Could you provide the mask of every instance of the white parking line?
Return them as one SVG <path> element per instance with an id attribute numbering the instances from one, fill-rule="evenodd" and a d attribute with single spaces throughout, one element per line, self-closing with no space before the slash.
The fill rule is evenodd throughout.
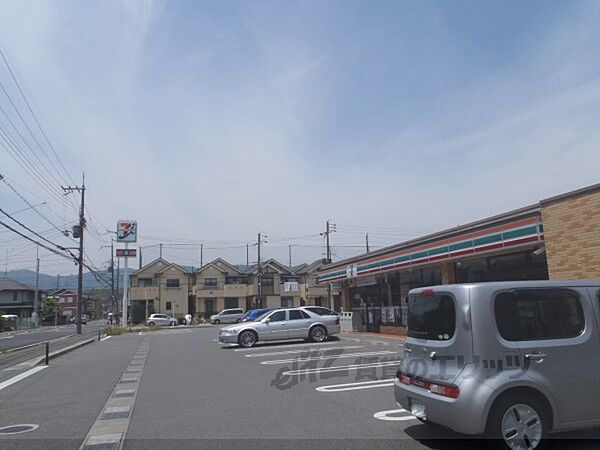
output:
<path id="1" fill-rule="evenodd" d="M 314 361 L 345 358 L 356 357 L 374 356 L 383 355 L 387 355 L 399 353 L 395 351 L 378 351 L 374 352 L 351 353 L 347 354 L 327 355 L 308 357 L 283 360 L 277 360 L 263 361 L 259 364 L 265 365 L 286 364 L 299 362 Z"/>
<path id="2" fill-rule="evenodd" d="M 343 347 L 329 347 L 322 349 L 318 348 L 314 349 L 306 348 L 295 350 L 284 351 L 278 352 L 256 353 L 244 355 L 246 357 L 252 357 L 273 356 L 287 354 L 301 353 L 306 352 L 311 352 L 326 351 L 347 349 L 351 349 L 362 348 L 362 346 L 345 346 Z"/>
<path id="3" fill-rule="evenodd" d="M 106 336 L 100 339 L 100 341 L 104 341 L 111 338 L 113 336 L 108 335 L 110 336 Z"/>
<path id="4" fill-rule="evenodd" d="M 389 366 L 398 365 L 401 360 L 394 360 L 390 361 L 375 363 L 357 364 L 341 366 L 335 366 L 319 368 L 315 368 L 294 370 L 287 371 L 282 373 L 282 375 L 299 375 L 315 373 L 330 372 L 356 370 L 364 368 L 373 368 Z"/>
<path id="5" fill-rule="evenodd" d="M 46 366 L 38 366 L 33 368 L 11 378 L 1 383 L 0 384 L 0 390 L 1 390 L 26 378 L 48 367 Z"/>
<path id="6" fill-rule="evenodd" d="M 334 392 L 340 392 L 356 390 L 365 389 L 393 386 L 394 382 L 394 378 L 390 379 L 386 379 L 351 383 L 332 385 L 321 386 L 316 388 L 317 391 L 329 393 Z"/>
<path id="7" fill-rule="evenodd" d="M 243 348 L 232 350 L 236 352 L 245 351 L 253 351 L 262 350 L 267 349 L 265 350 L 276 348 L 288 348 L 301 346 L 308 347 L 314 347 L 328 345 L 339 344 L 339 342 L 332 341 L 334 342 L 316 343 L 310 344 L 310 343 L 286 344 L 282 344 L 281 347 L 276 347 L 273 345 L 265 345 L 261 346 L 259 345 L 255 347 L 247 348 Z"/>
<path id="8" fill-rule="evenodd" d="M 382 411 L 375 413 L 373 417 L 380 420 L 389 421 L 400 421 L 417 420 L 416 417 L 412 416 L 409 412 L 403 409 L 396 409 L 394 410 L 390 410 Z M 403 415 L 397 415 L 401 413 Z"/>

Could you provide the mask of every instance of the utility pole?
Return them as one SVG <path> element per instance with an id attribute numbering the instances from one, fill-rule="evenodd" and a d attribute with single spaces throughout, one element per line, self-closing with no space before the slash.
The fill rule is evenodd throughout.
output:
<path id="1" fill-rule="evenodd" d="M 143 265 L 142 262 L 142 248 L 143 247 L 139 246 L 139 269 L 142 269 Z"/>
<path id="2" fill-rule="evenodd" d="M 59 289 L 60 281 L 60 275 L 57 275 L 57 283 L 56 287 L 57 291 Z"/>
<path id="3" fill-rule="evenodd" d="M 249 244 L 246 244 L 246 266 L 249 267 Z"/>
<path id="4" fill-rule="evenodd" d="M 84 256 L 83 249 L 83 242 L 85 223 L 84 210 L 85 212 L 85 176 L 83 176 L 81 188 L 77 186 L 73 187 L 63 187 L 65 194 L 77 191 L 81 193 L 81 201 L 79 221 L 78 237 L 74 231 L 73 236 L 79 238 L 78 273 L 78 293 L 76 313 L 77 334 L 81 334 L 82 331 L 81 326 L 82 303 L 83 289 L 83 260 Z"/>
<path id="5" fill-rule="evenodd" d="M 326 235 L 326 258 L 327 264 L 332 262 L 331 254 L 330 241 L 330 234 L 336 231 L 336 224 L 330 224 L 329 219 L 326 223 L 326 231 L 320 234 L 321 236 Z M 330 309 L 332 309 L 331 290 L 331 283 L 327 283 L 328 299 L 328 305 Z"/>
<path id="6" fill-rule="evenodd" d="M 200 264 L 202 268 L 203 265 L 203 244 L 200 244 Z"/>
<path id="7" fill-rule="evenodd" d="M 330 241 L 329 237 L 330 231 L 330 224 L 328 220 L 326 223 L 326 243 L 327 251 L 326 249 L 327 255 L 327 259 L 328 263 L 331 263 L 331 258 Z"/>
<path id="8" fill-rule="evenodd" d="M 38 316 L 38 312 L 40 308 L 39 301 L 39 273 L 40 267 L 39 250 L 39 246 L 40 245 L 36 246 L 36 278 L 34 308 L 35 315 Z"/>
<path id="9" fill-rule="evenodd" d="M 292 245 L 290 244 L 288 245 L 289 257 L 289 266 L 291 270 L 292 264 Z"/>
<path id="10" fill-rule="evenodd" d="M 116 305 L 116 299 L 120 298 L 119 297 L 119 290 L 120 270 L 120 258 L 117 258 L 117 275 L 116 284 L 116 288 L 115 307 Z M 117 313 L 118 312 L 119 308 L 115 308 L 117 309 L 117 311 L 113 311 L 113 315 Z"/>
<path id="11" fill-rule="evenodd" d="M 114 317 L 115 311 L 115 304 L 116 300 L 115 291 L 114 267 L 114 241 L 111 237 L 111 297 L 111 311 Z"/>
<path id="12" fill-rule="evenodd" d="M 257 246 L 257 265 L 258 287 L 258 291 L 257 308 L 262 308 L 262 278 L 261 255 L 261 234 L 259 231 L 258 235 Z"/>
<path id="13" fill-rule="evenodd" d="M 370 249 L 369 248 L 369 237 L 368 232 L 365 237 L 366 237 L 366 253 L 369 253 Z"/>
<path id="14" fill-rule="evenodd" d="M 162 243 L 158 245 L 161 247 L 159 247 L 160 249 L 159 253 L 159 257 L 162 258 L 162 251 L 163 245 Z"/>

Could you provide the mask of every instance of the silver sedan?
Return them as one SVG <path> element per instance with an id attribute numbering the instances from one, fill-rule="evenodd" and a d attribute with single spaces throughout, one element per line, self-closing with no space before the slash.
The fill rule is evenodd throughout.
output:
<path id="1" fill-rule="evenodd" d="M 254 322 L 246 322 L 221 328 L 219 332 L 219 341 L 223 343 L 236 343 L 244 347 L 252 347 L 259 341 L 305 339 L 320 342 L 327 340 L 329 336 L 340 333 L 340 323 L 339 316 L 333 311 L 323 308 L 301 307 L 300 308 L 280 309 L 269 312 Z"/>

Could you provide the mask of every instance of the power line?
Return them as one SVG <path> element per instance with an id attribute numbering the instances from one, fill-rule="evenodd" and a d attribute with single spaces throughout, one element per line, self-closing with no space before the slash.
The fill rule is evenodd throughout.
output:
<path id="1" fill-rule="evenodd" d="M 2 221 L 0 221 L 0 225 L 1 225 L 13 232 L 30 241 L 51 252 L 61 256 L 67 259 L 76 259 L 75 255 L 67 255 L 59 251 L 49 247 L 29 237 L 8 225 Z M 53 243 L 51 244 L 62 250 L 66 250 L 68 253 L 68 250 Z"/>

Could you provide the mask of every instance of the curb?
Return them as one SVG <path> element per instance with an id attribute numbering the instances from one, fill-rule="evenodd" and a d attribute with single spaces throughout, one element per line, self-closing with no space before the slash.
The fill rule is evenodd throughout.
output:
<path id="1" fill-rule="evenodd" d="M 56 350 L 50 353 L 49 354 L 49 360 L 51 360 L 70 352 L 77 349 L 97 341 L 95 338 L 85 340 L 61 349 Z M 45 361 L 45 357 L 36 358 L 30 361 L 37 361 L 33 365 L 37 366 L 38 365 L 42 365 Z"/>

